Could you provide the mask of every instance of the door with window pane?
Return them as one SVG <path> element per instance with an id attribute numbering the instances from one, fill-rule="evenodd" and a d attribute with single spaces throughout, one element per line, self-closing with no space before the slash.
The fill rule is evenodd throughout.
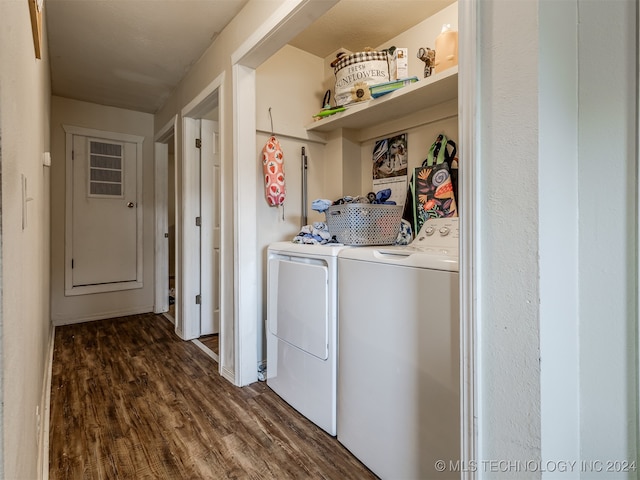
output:
<path id="1" fill-rule="evenodd" d="M 135 143 L 73 135 L 73 146 L 72 163 L 73 167 L 72 228 L 72 287 L 129 282 L 135 282 L 137 278 L 137 178 L 137 147 Z"/>

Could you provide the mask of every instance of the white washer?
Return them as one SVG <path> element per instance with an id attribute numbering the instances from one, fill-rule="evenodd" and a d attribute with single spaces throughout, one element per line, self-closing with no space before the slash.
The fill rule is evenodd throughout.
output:
<path id="1" fill-rule="evenodd" d="M 342 245 L 304 245 L 287 242 L 269 244 L 267 266 L 267 385 L 288 403 L 306 417 L 331 435 L 336 436 L 337 340 L 337 254 L 346 247 Z"/>
<path id="2" fill-rule="evenodd" d="M 369 247 L 353 248 L 340 252 L 338 262 L 339 300 L 338 440 L 382 479 L 420 479 L 457 478 L 449 469 L 450 462 L 460 459 L 458 229 L 458 219 L 434 219 L 427 222 L 415 240 L 406 247 Z M 446 461 L 445 472 L 439 472 L 434 466 L 437 460 Z"/>

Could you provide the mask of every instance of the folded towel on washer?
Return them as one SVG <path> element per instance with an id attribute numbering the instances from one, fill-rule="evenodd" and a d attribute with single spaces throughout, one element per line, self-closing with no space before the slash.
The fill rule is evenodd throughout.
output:
<path id="1" fill-rule="evenodd" d="M 313 230 L 317 231 L 319 235 L 325 236 L 330 239 L 329 231 L 327 223 L 323 222 L 314 222 L 313 225 Z"/>
<path id="2" fill-rule="evenodd" d="M 315 222 L 311 225 L 307 225 L 303 226 L 298 234 L 293 238 L 292 242 L 302 244 L 317 244 L 336 243 L 329 232 L 327 224 L 324 222 Z"/>

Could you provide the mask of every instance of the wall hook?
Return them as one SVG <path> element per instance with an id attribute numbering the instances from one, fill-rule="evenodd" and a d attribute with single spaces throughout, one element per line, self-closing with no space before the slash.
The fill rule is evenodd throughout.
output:
<path id="1" fill-rule="evenodd" d="M 273 120 L 272 115 L 272 109 L 273 108 L 269 107 L 269 111 L 268 109 L 270 119 L 271 127 L 271 135 L 274 136 Z"/>

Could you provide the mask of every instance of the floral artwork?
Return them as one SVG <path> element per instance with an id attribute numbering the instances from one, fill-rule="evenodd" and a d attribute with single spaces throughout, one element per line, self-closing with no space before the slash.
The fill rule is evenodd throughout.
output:
<path id="1" fill-rule="evenodd" d="M 415 186 L 414 190 L 416 198 L 416 218 L 414 219 L 416 227 L 416 231 L 419 231 L 425 221 L 430 218 L 451 217 L 457 217 L 457 208 L 452 185 L 450 173 L 446 164 L 441 164 L 437 165 L 417 168 L 414 177 Z"/>

